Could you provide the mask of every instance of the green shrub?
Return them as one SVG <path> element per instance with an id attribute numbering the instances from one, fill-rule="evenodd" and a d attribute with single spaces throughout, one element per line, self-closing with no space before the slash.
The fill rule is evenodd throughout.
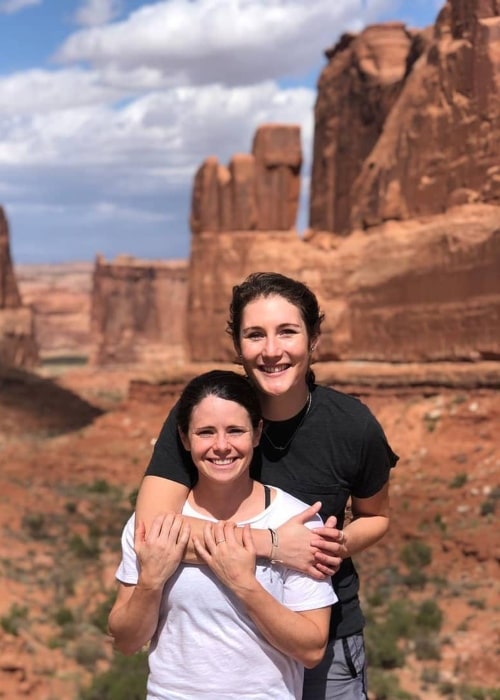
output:
<path id="1" fill-rule="evenodd" d="M 439 640 L 426 635 L 425 636 L 421 636 L 415 639 L 415 655 L 418 660 L 440 660 L 441 656 L 440 651 L 440 645 Z"/>
<path id="2" fill-rule="evenodd" d="M 74 616 L 72 611 L 68 608 L 62 606 L 54 615 L 54 619 L 57 624 L 61 627 L 74 622 Z"/>
<path id="3" fill-rule="evenodd" d="M 468 474 L 465 472 L 461 472 L 454 477 L 450 483 L 450 488 L 460 488 L 464 486 L 467 482 L 468 480 Z"/>
<path id="4" fill-rule="evenodd" d="M 71 537 L 69 544 L 70 549 L 79 559 L 91 559 L 96 558 L 99 554 L 99 545 L 96 539 L 88 538 L 85 541 L 80 535 L 76 534 Z"/>
<path id="5" fill-rule="evenodd" d="M 400 667 L 404 665 L 405 657 L 403 650 L 399 647 L 397 635 L 387 624 L 380 624 L 367 627 L 365 636 L 367 661 L 369 666 L 388 670 Z"/>
<path id="6" fill-rule="evenodd" d="M 407 600 L 396 600 L 390 602 L 387 609 L 386 625 L 397 638 L 410 638 L 412 635 L 412 631 L 414 628 L 414 615 Z"/>
<path id="7" fill-rule="evenodd" d="M 370 688 L 370 696 L 375 700 L 411 700 L 412 696 L 400 688 L 398 679 L 392 674 L 375 669 L 370 672 L 369 682 Z"/>
<path id="8" fill-rule="evenodd" d="M 102 479 L 97 479 L 88 487 L 88 491 L 92 493 L 103 493 L 101 494 L 109 493 L 111 487 L 106 480 Z"/>
<path id="9" fill-rule="evenodd" d="M 38 540 L 43 539 L 47 537 L 46 520 L 44 515 L 40 513 L 30 513 L 23 515 L 21 523 L 23 528 L 26 529 L 31 537 Z"/>
<path id="10" fill-rule="evenodd" d="M 93 679 L 91 686 L 81 692 L 78 700 L 144 700 L 148 672 L 147 655 L 144 651 L 129 657 L 125 657 L 118 653 L 115 654 L 111 668 Z"/>
<path id="11" fill-rule="evenodd" d="M 480 515 L 484 517 L 491 514 L 491 515 L 495 513 L 496 509 L 496 501 L 495 501 L 490 498 L 485 501 L 481 504 L 480 511 Z"/>
<path id="12" fill-rule="evenodd" d="M 409 569 L 419 568 L 427 566 L 432 562 L 432 551 L 429 545 L 420 540 L 412 540 L 401 549 L 401 559 Z"/>
<path id="13" fill-rule="evenodd" d="M 432 599 L 428 599 L 421 603 L 416 616 L 415 621 L 418 627 L 430 631 L 438 631 L 441 629 L 443 618 L 443 614 L 436 602 Z"/>
<path id="14" fill-rule="evenodd" d="M 20 606 L 15 603 L 11 606 L 9 613 L 7 615 L 0 617 L 0 624 L 4 631 L 15 636 L 17 636 L 22 625 L 26 622 L 28 615 L 28 608 L 25 606 Z"/>
<path id="15" fill-rule="evenodd" d="M 77 663 L 89 669 L 93 669 L 95 665 L 96 661 L 104 657 L 104 653 L 99 643 L 93 638 L 83 638 L 76 645 L 73 652 L 73 656 Z"/>

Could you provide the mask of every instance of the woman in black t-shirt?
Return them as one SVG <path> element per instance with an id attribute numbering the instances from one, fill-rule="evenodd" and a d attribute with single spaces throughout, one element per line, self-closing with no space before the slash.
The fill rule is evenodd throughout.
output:
<path id="1" fill-rule="evenodd" d="M 254 478 L 283 489 L 312 506 L 279 528 L 276 541 L 270 542 L 268 531 L 254 532 L 257 554 L 283 561 L 286 565 L 318 578 L 331 575 L 339 601 L 333 610 L 329 644 L 323 662 L 306 673 L 303 700 L 367 700 L 366 669 L 363 639 L 364 623 L 358 600 L 359 581 L 351 557 L 381 539 L 389 527 L 389 475 L 398 458 L 391 449 L 379 424 L 366 406 L 352 396 L 316 384 L 311 367 L 312 355 L 318 343 L 323 317 L 314 294 L 302 283 L 276 273 L 256 273 L 234 288 L 228 325 L 240 363 L 258 391 L 265 422 L 260 447 L 256 452 L 252 470 Z M 156 514 L 167 511 L 179 511 L 196 477 L 188 454 L 184 450 L 175 431 L 175 407 L 162 429 L 140 490 L 137 506 L 137 520 L 149 523 Z M 311 532 L 302 524 L 320 509 L 326 526 Z M 345 510 L 349 500 L 353 519 L 345 523 Z"/>

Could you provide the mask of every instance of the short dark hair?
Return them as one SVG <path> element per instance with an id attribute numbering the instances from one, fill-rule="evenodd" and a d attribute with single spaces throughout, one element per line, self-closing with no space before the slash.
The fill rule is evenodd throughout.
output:
<path id="1" fill-rule="evenodd" d="M 229 319 L 227 323 L 227 332 L 231 335 L 236 346 L 238 346 L 242 315 L 244 308 L 252 301 L 260 297 L 280 296 L 299 309 L 310 339 L 320 334 L 320 327 L 325 315 L 320 311 L 318 301 L 314 293 L 304 283 L 275 272 L 257 272 L 251 274 L 240 284 L 233 287 L 232 298 L 229 310 Z"/>
<path id="2" fill-rule="evenodd" d="M 281 296 L 299 310 L 306 327 L 309 341 L 319 336 L 324 316 L 320 309 L 318 301 L 316 296 L 307 285 L 299 281 L 278 273 L 270 272 L 256 272 L 251 274 L 240 284 L 233 287 L 226 330 L 232 337 L 235 348 L 239 351 L 240 345 L 240 336 L 243 311 L 248 304 L 258 298 L 273 296 Z M 315 380 L 313 371 L 309 369 L 308 382 L 312 385 Z"/>
<path id="3" fill-rule="evenodd" d="M 187 434 L 193 410 L 203 399 L 209 396 L 213 396 L 237 403 L 247 411 L 254 429 L 258 427 L 262 417 L 259 400 L 255 390 L 246 377 L 229 370 L 213 370 L 194 377 L 185 387 L 179 399 L 177 413 L 177 424 L 183 434 Z"/>

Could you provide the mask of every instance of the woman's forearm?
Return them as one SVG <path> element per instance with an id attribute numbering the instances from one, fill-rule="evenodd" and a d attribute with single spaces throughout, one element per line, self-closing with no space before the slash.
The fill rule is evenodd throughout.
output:
<path id="1" fill-rule="evenodd" d="M 355 519 L 344 528 L 344 541 L 342 542 L 345 551 L 342 553 L 343 559 L 352 556 L 368 548 L 380 540 L 386 533 L 389 527 L 389 518 L 384 515 L 376 515 L 372 516 L 361 516 Z"/>
<path id="2" fill-rule="evenodd" d="M 148 531 L 155 516 L 167 513 L 180 513 L 188 495 L 189 491 L 188 487 L 172 480 L 154 476 L 145 476 L 142 481 L 137 498 L 135 510 L 136 512 L 136 526 L 142 521 L 146 527 L 146 531 Z"/>
<path id="3" fill-rule="evenodd" d="M 157 628 L 162 594 L 162 590 L 144 587 L 139 582 L 133 589 L 132 593 L 124 594 L 129 598 L 124 602 L 120 603 L 120 595 L 110 613 L 108 623 L 109 632 L 113 638 L 116 648 L 124 654 L 132 654 L 140 650 L 151 639 Z"/>
<path id="4" fill-rule="evenodd" d="M 261 633 L 269 643 L 283 653 L 290 656 L 308 668 L 315 666 L 321 661 L 327 644 L 330 613 L 330 607 L 303 613 L 292 611 L 281 604 L 256 581 L 247 587 L 242 587 L 232 590 L 244 605 L 248 614 L 256 625 Z"/>

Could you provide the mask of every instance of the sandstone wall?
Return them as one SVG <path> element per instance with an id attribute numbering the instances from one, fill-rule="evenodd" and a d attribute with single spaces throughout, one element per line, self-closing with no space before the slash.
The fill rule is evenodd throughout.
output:
<path id="1" fill-rule="evenodd" d="M 185 352 L 185 341 L 187 294 L 187 263 L 181 261 L 160 262 L 144 261 L 122 256 L 109 264 L 101 257 L 97 258 L 94 270 L 91 309 L 91 333 L 95 345 L 90 361 L 97 364 L 121 363 L 119 364 L 136 363 L 164 368 L 170 363 L 183 361 Z"/>
<path id="2" fill-rule="evenodd" d="M 232 287 L 252 271 L 273 270 L 301 279 L 316 292 L 326 316 L 316 360 L 415 362 L 500 359 L 500 225 L 497 207 L 485 205 L 466 205 L 423 222 L 390 223 L 378 228 L 376 234 L 368 236 L 360 232 L 344 239 L 313 235 L 305 242 L 294 232 L 268 232 L 264 235 L 250 232 L 201 233 L 193 239 L 190 266 L 189 328 L 188 335 L 191 360 L 233 361 L 235 357 L 230 340 L 224 333 Z"/>
<path id="3" fill-rule="evenodd" d="M 34 315 L 35 333 L 41 359 L 61 359 L 78 361 L 89 356 L 91 351 L 90 318 L 90 310 L 93 264 L 89 262 L 76 263 L 24 265 L 15 265 L 15 273 L 24 303 L 32 308 Z"/>
<path id="4" fill-rule="evenodd" d="M 0 365 L 30 368 L 38 362 L 38 352 L 35 339 L 33 314 L 30 308 L 23 306 L 14 272 L 10 251 L 10 245 L 8 223 L 2 207 L 0 207 Z"/>

